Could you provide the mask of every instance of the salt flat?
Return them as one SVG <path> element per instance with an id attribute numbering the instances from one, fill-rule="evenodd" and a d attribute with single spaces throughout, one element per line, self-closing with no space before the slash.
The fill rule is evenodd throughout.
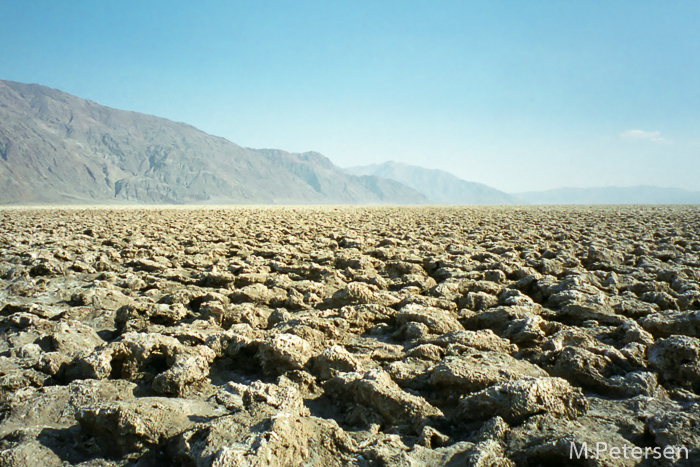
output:
<path id="1" fill-rule="evenodd" d="M 2 392 L 1 465 L 91 465 L 441 465 L 569 465 L 572 444 L 648 447 L 687 446 L 690 458 L 676 465 L 697 465 L 700 449 L 700 206 L 493 207 L 217 207 L 73 207 L 0 208 L 0 388 Z M 638 465 L 638 459 L 609 457 L 597 465 Z"/>

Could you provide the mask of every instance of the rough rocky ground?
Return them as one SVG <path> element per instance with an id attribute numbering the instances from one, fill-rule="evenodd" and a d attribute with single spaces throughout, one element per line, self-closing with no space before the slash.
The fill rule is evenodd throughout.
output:
<path id="1" fill-rule="evenodd" d="M 672 461 L 601 458 L 570 460 L 571 444 L 653 447 L 688 446 L 689 456 L 673 465 L 700 465 L 700 207 L 489 208 L 294 208 L 176 209 L 0 209 L 0 466 L 126 465 L 249 466 L 454 466 L 671 465 Z"/>

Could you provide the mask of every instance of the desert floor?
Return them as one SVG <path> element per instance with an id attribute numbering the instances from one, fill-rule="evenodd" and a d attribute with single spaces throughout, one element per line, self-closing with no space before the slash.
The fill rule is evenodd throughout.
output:
<path id="1" fill-rule="evenodd" d="M 567 466 L 700 465 L 700 206 L 611 206 L 607 207 L 463 207 L 13 208 L 0 208 L 0 466 L 124 465 L 261 466 Z M 654 459 L 654 452 L 672 453 L 676 460 Z M 587 445 L 589 459 L 570 459 Z M 590 450 L 604 445 L 596 460 Z"/>

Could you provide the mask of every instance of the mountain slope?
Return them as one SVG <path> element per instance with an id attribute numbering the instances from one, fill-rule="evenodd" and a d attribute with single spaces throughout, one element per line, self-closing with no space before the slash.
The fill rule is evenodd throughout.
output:
<path id="1" fill-rule="evenodd" d="M 434 203 L 445 204 L 516 204 L 517 200 L 508 194 L 483 184 L 463 180 L 445 171 L 424 168 L 390 161 L 380 164 L 353 167 L 344 169 L 347 173 L 355 175 L 371 175 L 397 181 L 418 191 Z"/>
<path id="2" fill-rule="evenodd" d="M 311 204 L 338 203 L 368 204 L 375 203 L 417 204 L 426 202 L 425 198 L 414 190 L 394 181 L 347 175 L 318 153 L 293 154 L 283 151 L 245 149 L 225 139 L 209 135 L 189 125 L 139 113 L 113 109 L 40 85 L 0 81 L 0 203 L 198 203 L 307 203 Z"/>
<path id="3" fill-rule="evenodd" d="M 655 186 L 612 187 L 586 188 L 563 188 L 544 191 L 529 192 L 514 194 L 524 202 L 534 204 L 696 204 L 700 203 L 700 192 L 673 188 L 664 188 Z"/>

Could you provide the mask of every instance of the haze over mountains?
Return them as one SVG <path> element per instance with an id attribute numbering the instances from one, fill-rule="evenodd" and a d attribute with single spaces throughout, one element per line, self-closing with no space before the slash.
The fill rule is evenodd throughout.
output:
<path id="1" fill-rule="evenodd" d="M 651 186 L 591 188 L 563 188 L 554 190 L 509 194 L 483 184 L 463 180 L 447 172 L 394 162 L 341 169 L 317 152 L 295 154 L 281 150 L 244 148 L 225 139 L 207 134 L 189 125 L 135 112 L 112 109 L 45 86 L 0 80 L 0 204 L 105 204 L 144 203 L 148 204 L 193 203 L 226 204 L 585 204 L 700 204 L 700 192 Z"/>
<path id="2" fill-rule="evenodd" d="M 346 172 L 355 175 L 372 175 L 398 181 L 420 192 L 433 203 L 442 204 L 471 204 L 476 205 L 499 204 L 519 204 L 519 200 L 511 195 L 483 184 L 463 180 L 445 171 L 433 169 L 429 169 L 397 162 L 390 161 L 385 163 L 345 168 Z"/>
<path id="3" fill-rule="evenodd" d="M 560 188 L 558 189 L 509 194 L 483 184 L 465 181 L 445 171 L 420 167 L 396 162 L 387 163 L 345 168 L 345 172 L 357 175 L 373 175 L 398 181 L 422 193 L 430 202 L 440 204 L 466 204 L 479 205 L 508 204 L 541 204 L 546 205 L 567 204 L 700 204 L 700 192 L 680 189 L 645 185 L 629 187 Z"/>
<path id="4" fill-rule="evenodd" d="M 139 113 L 112 109 L 44 86 L 0 80 L 0 203 L 166 203 L 319 204 L 335 203 L 370 204 L 419 204 L 428 202 L 421 194 L 397 182 L 370 176 L 364 177 L 347 175 L 319 153 L 294 154 L 277 150 L 256 150 L 241 147 L 225 139 L 209 135 L 189 125 Z"/>
<path id="5" fill-rule="evenodd" d="M 700 204 L 700 191 L 692 191 L 675 188 L 668 188 L 644 185 L 630 187 L 618 187 L 614 186 L 593 188 L 562 188 L 551 190 L 520 193 L 515 195 L 522 203 L 531 204 Z"/>

